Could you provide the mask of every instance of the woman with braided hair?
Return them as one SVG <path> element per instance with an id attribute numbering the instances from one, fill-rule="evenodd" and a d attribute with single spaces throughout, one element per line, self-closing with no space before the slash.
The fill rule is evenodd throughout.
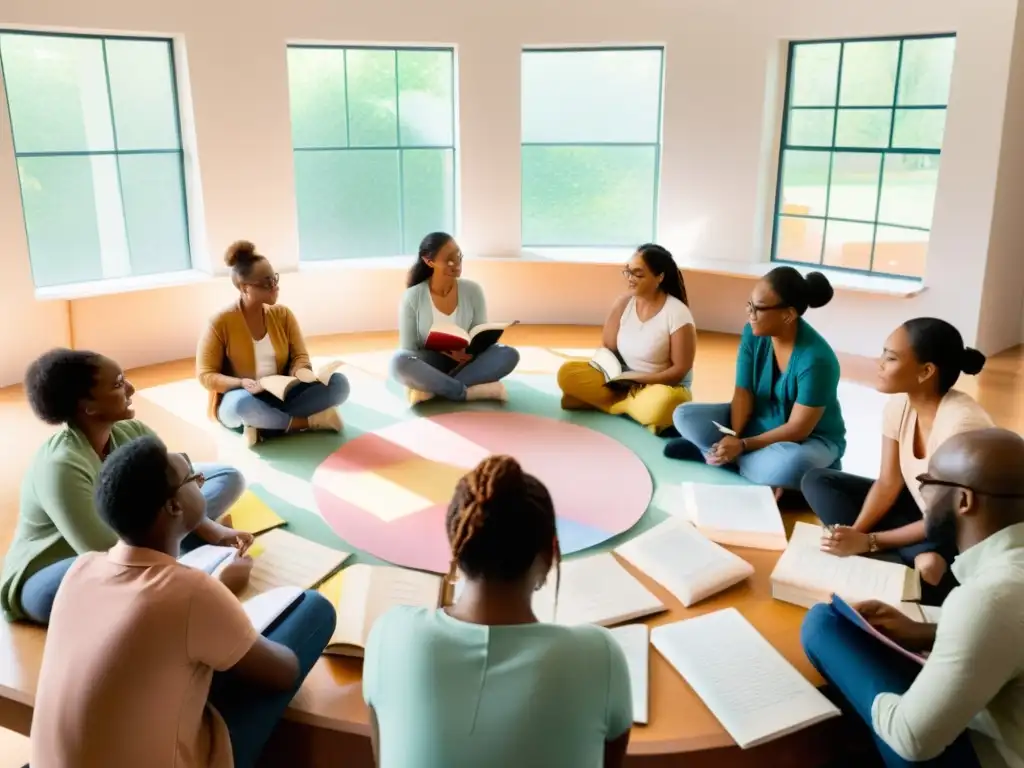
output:
<path id="1" fill-rule="evenodd" d="M 545 486 L 509 456 L 490 456 L 459 481 L 449 507 L 446 526 L 453 554 L 450 578 L 458 569 L 465 583 L 456 604 L 437 610 L 398 606 L 376 620 L 365 653 L 362 691 L 370 709 L 375 750 L 380 768 L 522 768 L 597 768 L 623 765 L 632 722 L 629 674 L 623 653 L 608 631 L 596 626 L 567 627 L 539 622 L 531 609 L 533 593 L 543 585 L 560 558 L 553 502 Z"/>

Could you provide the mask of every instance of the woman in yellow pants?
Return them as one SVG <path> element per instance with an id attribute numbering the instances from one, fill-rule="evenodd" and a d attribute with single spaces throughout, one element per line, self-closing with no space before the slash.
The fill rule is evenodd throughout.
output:
<path id="1" fill-rule="evenodd" d="M 558 372 L 558 383 L 563 394 L 561 404 L 567 410 L 597 409 L 613 415 L 627 415 L 657 434 L 672 425 L 672 415 L 676 407 L 691 400 L 692 369 L 696 347 L 696 335 L 693 317 L 688 307 L 683 277 L 670 252 L 654 243 L 639 247 L 623 271 L 629 291 L 615 302 L 604 324 L 602 345 L 619 358 L 624 370 L 615 388 L 606 386 L 605 374 L 585 361 L 566 362 Z"/>

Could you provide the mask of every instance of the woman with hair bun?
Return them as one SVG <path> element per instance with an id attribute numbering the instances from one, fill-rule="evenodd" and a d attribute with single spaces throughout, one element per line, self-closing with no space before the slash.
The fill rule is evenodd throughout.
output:
<path id="1" fill-rule="evenodd" d="M 973 376 L 983 370 L 985 355 L 965 346 L 960 332 L 948 322 L 934 318 L 915 318 L 904 323 L 888 337 L 879 364 L 877 389 L 891 396 L 883 413 L 882 461 L 877 481 L 827 469 L 812 470 L 804 477 L 801 488 L 812 509 L 826 525 L 832 526 L 822 541 L 822 549 L 840 556 L 878 553 L 917 569 L 926 586 L 926 599 L 940 601 L 956 583 L 947 569 L 957 552 L 955 539 L 933 540 L 927 537 L 922 513 L 926 506 L 917 477 L 926 473 L 930 456 L 949 438 L 960 433 L 993 426 L 991 418 L 972 397 L 953 388 L 962 372 Z"/>
<path id="2" fill-rule="evenodd" d="M 278 304 L 279 277 L 266 257 L 258 253 L 250 241 L 237 241 L 226 251 L 225 262 L 231 269 L 231 280 L 239 292 L 239 300 L 212 318 L 198 345 L 197 356 L 197 375 L 200 382 L 209 392 L 209 415 L 230 429 L 242 429 L 247 445 L 252 447 L 265 435 L 311 430 L 342 431 L 342 421 L 336 407 L 345 401 L 349 393 L 349 382 L 343 374 L 334 372 L 326 385 L 319 381 L 313 372 L 302 334 L 294 314 L 287 307 Z M 283 402 L 263 391 L 257 380 L 278 373 L 294 376 L 302 382 L 289 390 Z"/>
<path id="3" fill-rule="evenodd" d="M 666 457 L 700 461 L 715 465 L 734 465 L 742 476 L 756 484 L 770 486 L 780 491 L 799 489 L 803 474 L 814 468 L 839 467 L 846 445 L 846 432 L 838 398 L 839 362 L 830 345 L 803 317 L 808 308 L 824 307 L 833 297 L 833 290 L 825 275 L 814 271 L 805 276 L 791 266 L 773 268 L 755 286 L 746 307 L 749 320 L 742 333 L 737 361 L 734 394 L 730 404 L 686 404 L 675 410 L 674 424 L 682 437 L 666 445 Z"/>
<path id="4" fill-rule="evenodd" d="M 465 584 L 455 604 L 439 610 L 409 607 L 394 608 L 375 621 L 366 646 L 362 688 L 370 713 L 374 747 L 386 768 L 412 768 L 420 766 L 511 768 L 562 768 L 570 766 L 622 767 L 633 721 L 629 674 L 624 654 L 607 629 L 589 625 L 569 627 L 538 622 L 532 608 L 533 593 L 543 585 L 560 559 L 553 502 L 545 486 L 509 456 L 490 456 L 459 481 L 447 512 L 446 527 L 453 554 L 450 577 L 460 570 Z"/>

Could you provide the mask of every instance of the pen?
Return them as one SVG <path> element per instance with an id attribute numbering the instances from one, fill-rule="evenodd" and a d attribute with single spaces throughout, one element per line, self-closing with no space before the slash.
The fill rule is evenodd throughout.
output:
<path id="1" fill-rule="evenodd" d="M 733 430 L 718 423 L 719 422 L 712 421 L 713 425 L 717 428 L 720 433 L 731 436 L 737 436 L 737 433 Z"/>

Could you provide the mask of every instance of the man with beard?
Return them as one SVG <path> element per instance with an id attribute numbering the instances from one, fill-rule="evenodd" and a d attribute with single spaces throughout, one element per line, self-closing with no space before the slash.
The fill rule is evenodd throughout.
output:
<path id="1" fill-rule="evenodd" d="M 938 625 L 913 621 L 895 608 L 873 600 L 855 606 L 871 625 L 908 650 L 928 654 L 924 667 L 882 644 L 824 603 L 811 608 L 802 627 L 802 640 L 807 657 L 842 699 L 841 703 L 869 725 L 885 766 L 925 765 L 964 768 L 1016 768 L 1024 765 L 1024 438 L 1010 431 L 993 428 L 963 433 L 948 439 L 929 461 L 928 472 L 918 478 L 927 505 L 924 514 L 928 538 L 940 543 L 952 537 L 959 552 L 951 567 L 960 584 L 946 599 Z"/>

